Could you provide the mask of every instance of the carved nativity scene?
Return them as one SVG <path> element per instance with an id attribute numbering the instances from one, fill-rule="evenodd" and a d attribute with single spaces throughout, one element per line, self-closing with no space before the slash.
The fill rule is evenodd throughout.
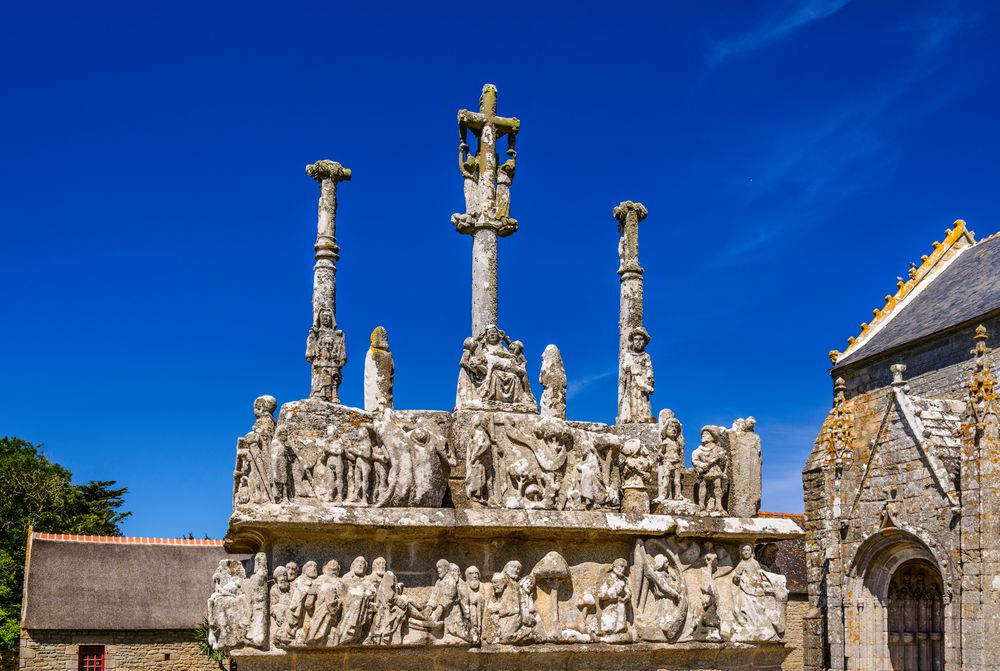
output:
<path id="1" fill-rule="evenodd" d="M 337 395 L 346 360 L 345 335 L 336 325 L 336 189 L 352 172 L 328 160 L 306 168 L 320 186 L 312 319 L 305 354 L 313 370 L 310 397 L 281 405 L 270 395 L 255 400 L 253 429 L 238 440 L 227 550 L 254 556 L 245 562 L 226 560 L 218 569 L 209 606 L 211 640 L 246 668 L 411 668 L 425 658 L 444 668 L 518 668 L 548 664 L 572 668 L 652 668 L 728 663 L 729 667 L 778 668 L 784 656 L 785 578 L 773 568 L 774 542 L 802 535 L 791 519 L 758 516 L 761 493 L 761 448 L 753 417 L 700 430 L 689 468 L 682 422 L 667 408 L 653 415 L 654 374 L 642 320 L 643 268 L 639 265 L 638 224 L 648 215 L 641 203 L 623 202 L 612 211 L 618 222 L 621 296 L 618 413 L 615 425 L 566 420 L 567 376 L 559 350 L 551 343 L 541 352 L 540 400 L 532 392 L 527 348 L 497 324 L 497 241 L 516 232 L 519 223 L 510 216 L 519 121 L 496 114 L 496 88 L 485 86 L 478 111 L 459 111 L 459 168 L 464 181 L 466 211 L 451 217 L 456 231 L 472 236 L 472 333 L 456 343 L 456 399 L 453 411 L 397 410 L 393 402 L 394 364 L 385 328 L 374 329 L 364 363 L 364 409 L 342 406 Z M 500 165 L 497 152 L 504 144 L 508 159 Z"/>

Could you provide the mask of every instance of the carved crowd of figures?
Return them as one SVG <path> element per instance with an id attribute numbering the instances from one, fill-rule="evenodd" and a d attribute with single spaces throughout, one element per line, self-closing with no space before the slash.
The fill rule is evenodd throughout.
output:
<path id="1" fill-rule="evenodd" d="M 588 509 L 617 507 L 620 499 L 620 480 L 617 457 L 622 442 L 616 435 L 572 428 L 566 421 L 549 416 L 483 414 L 477 417 L 462 440 L 466 444 L 465 493 L 469 500 L 491 507 L 515 509 Z"/>
<path id="2" fill-rule="evenodd" d="M 261 553 L 254 558 L 254 573 L 247 578 L 240 561 L 224 559 L 215 574 L 215 590 L 208 602 L 211 643 L 224 651 L 245 645 L 257 647 L 320 647 L 362 645 L 448 645 L 468 647 L 484 644 L 523 645 L 538 643 L 605 643 L 711 641 L 755 642 L 782 639 L 787 591 L 784 577 L 770 570 L 765 559 L 773 545 L 760 545 L 756 558 L 754 545 L 743 542 L 736 556 L 725 547 L 707 542 L 656 539 L 637 542 L 631 563 L 622 556 L 609 564 L 571 568 L 559 552 L 550 551 L 528 571 L 519 560 L 510 560 L 485 583 L 477 566 L 461 567 L 443 558 L 435 563 L 429 586 L 405 586 L 383 557 L 354 559 L 345 572 L 337 560 L 290 562 L 274 568 L 268 591 L 266 557 Z"/>

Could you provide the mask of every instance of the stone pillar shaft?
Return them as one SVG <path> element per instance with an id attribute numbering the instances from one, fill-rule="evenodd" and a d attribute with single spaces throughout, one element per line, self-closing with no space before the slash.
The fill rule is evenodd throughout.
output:
<path id="1" fill-rule="evenodd" d="M 336 319 L 336 263 L 339 259 L 339 248 L 336 241 L 337 184 L 341 181 L 349 181 L 351 177 L 351 170 L 331 161 L 320 161 L 307 167 L 307 173 L 320 183 L 320 196 L 318 204 L 317 235 L 314 247 L 315 253 L 314 278 L 312 308 L 312 322 L 314 324 L 321 308 L 329 308 Z"/>
<path id="2" fill-rule="evenodd" d="M 496 230 L 491 228 L 478 228 L 473 235 L 472 286 L 472 335 L 477 336 L 484 331 L 487 326 L 498 324 L 498 239 Z"/>
<path id="3" fill-rule="evenodd" d="M 629 345 L 629 334 L 632 329 L 643 325 L 643 268 L 639 265 L 638 252 L 638 225 L 649 213 L 641 203 L 626 201 L 614 208 L 613 213 L 619 223 L 619 252 L 620 264 L 617 272 L 620 279 L 619 355 L 619 396 L 618 400 L 619 416 L 623 403 L 623 366 Z"/>

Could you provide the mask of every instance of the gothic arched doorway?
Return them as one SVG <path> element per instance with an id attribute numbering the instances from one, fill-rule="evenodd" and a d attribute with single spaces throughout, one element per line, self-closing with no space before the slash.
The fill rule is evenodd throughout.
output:
<path id="1" fill-rule="evenodd" d="M 926 560 L 914 559 L 901 564 L 892 575 L 888 592 L 887 627 L 891 669 L 895 671 L 942 671 L 944 667 L 944 606 L 941 577 L 936 568 Z"/>

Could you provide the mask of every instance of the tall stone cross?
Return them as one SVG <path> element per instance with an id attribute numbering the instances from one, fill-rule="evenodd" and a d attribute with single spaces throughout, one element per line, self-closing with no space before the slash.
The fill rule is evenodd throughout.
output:
<path id="1" fill-rule="evenodd" d="M 511 142 L 521 127 L 518 119 L 497 116 L 497 90 L 493 84 L 485 84 L 481 95 L 479 112 L 464 110 L 458 111 L 458 122 L 463 146 L 467 130 L 472 130 L 478 140 L 478 181 L 472 201 L 476 203 L 475 211 L 458 216 L 457 230 L 473 235 L 472 286 L 472 336 L 478 336 L 488 325 L 496 325 L 498 320 L 497 275 L 498 238 L 512 234 L 517 228 L 510 218 L 498 216 L 497 181 L 497 140 L 506 134 Z"/>

